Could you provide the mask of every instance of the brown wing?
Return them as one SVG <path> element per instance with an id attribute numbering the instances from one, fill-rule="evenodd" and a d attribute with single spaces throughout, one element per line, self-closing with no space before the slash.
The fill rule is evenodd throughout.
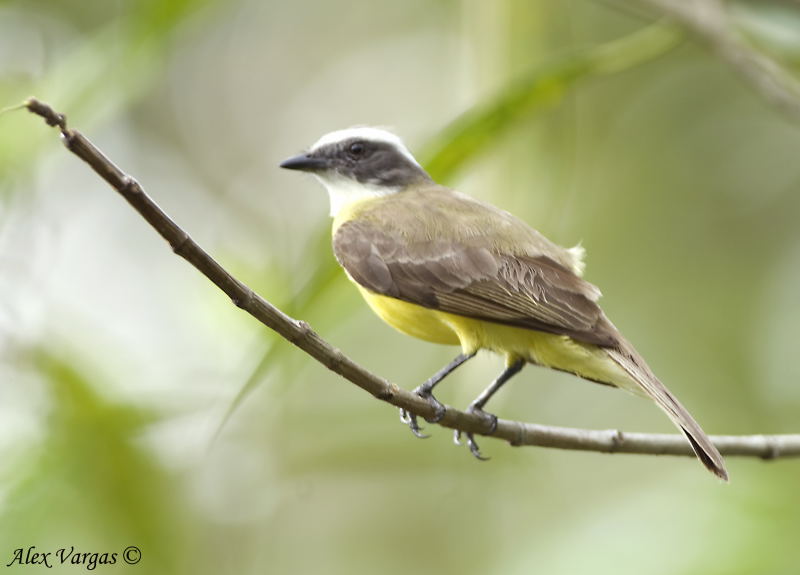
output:
<path id="1" fill-rule="evenodd" d="M 604 346 L 617 345 L 616 332 L 597 305 L 598 289 L 546 255 L 517 255 L 502 253 L 495 248 L 482 247 L 478 244 L 494 245 L 491 241 L 482 242 L 436 238 L 411 239 L 407 233 L 393 225 L 380 226 L 372 220 L 359 218 L 342 224 L 335 233 L 333 243 L 336 257 L 354 281 L 373 292 L 446 312 L 503 324 L 570 336 L 577 340 Z"/>

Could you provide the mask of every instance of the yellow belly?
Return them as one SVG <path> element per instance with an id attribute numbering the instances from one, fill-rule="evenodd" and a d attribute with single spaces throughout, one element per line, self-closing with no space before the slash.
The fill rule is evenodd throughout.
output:
<path id="1" fill-rule="evenodd" d="M 371 292 L 363 287 L 358 286 L 363 297 L 378 316 L 391 326 L 408 335 L 431 342 L 449 345 L 460 345 L 464 353 L 472 353 L 481 349 L 487 349 L 504 356 L 508 365 L 520 359 L 528 362 L 572 373 L 588 379 L 629 389 L 638 387 L 620 367 L 598 346 L 579 342 L 567 336 L 552 334 L 455 315 L 427 308 Z"/>

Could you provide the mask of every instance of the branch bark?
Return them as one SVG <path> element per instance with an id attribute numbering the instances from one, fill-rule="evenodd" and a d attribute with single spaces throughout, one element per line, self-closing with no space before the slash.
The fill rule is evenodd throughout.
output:
<path id="1" fill-rule="evenodd" d="M 639 0 L 663 15 L 677 22 L 689 31 L 702 42 L 706 44 L 744 80 L 748 83 L 768 102 L 795 120 L 800 121 L 800 82 L 769 57 L 753 48 L 736 30 L 721 0 Z"/>
<path id="2" fill-rule="evenodd" d="M 66 118 L 41 101 L 31 97 L 24 105 L 29 111 L 40 116 L 51 126 L 59 128 L 64 144 L 116 190 L 170 245 L 175 253 L 186 260 L 224 292 L 239 307 L 328 368 L 379 399 L 396 407 L 405 409 L 423 418 L 433 418 L 434 410 L 426 400 L 366 370 L 322 339 L 306 322 L 293 319 L 275 307 L 233 276 L 207 253 L 150 198 L 136 180 L 122 171 L 78 131 L 67 127 Z M 478 415 L 457 410 L 448 406 L 445 415 L 437 424 L 445 427 L 506 440 L 515 447 L 524 445 L 599 452 L 693 456 L 692 450 L 682 435 L 627 433 L 617 430 L 589 430 L 540 425 L 499 419 L 496 430 L 490 435 L 485 419 Z M 787 435 L 711 436 L 722 455 L 748 456 L 770 459 L 800 456 L 800 434 Z"/>

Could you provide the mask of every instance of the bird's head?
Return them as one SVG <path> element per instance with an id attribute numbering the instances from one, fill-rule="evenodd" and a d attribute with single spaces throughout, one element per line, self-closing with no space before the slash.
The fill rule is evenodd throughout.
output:
<path id="1" fill-rule="evenodd" d="M 430 177 L 415 159 L 399 137 L 385 130 L 371 127 L 358 127 L 331 132 L 323 136 L 306 152 L 288 159 L 279 165 L 283 168 L 308 172 L 317 177 L 328 190 L 331 196 L 331 212 L 333 216 L 344 205 L 352 201 L 399 192 L 412 185 L 430 181 Z"/>

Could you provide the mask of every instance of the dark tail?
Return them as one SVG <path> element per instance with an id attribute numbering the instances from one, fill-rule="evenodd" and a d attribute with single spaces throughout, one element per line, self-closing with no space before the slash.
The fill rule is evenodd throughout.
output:
<path id="1" fill-rule="evenodd" d="M 652 372 L 643 359 L 628 342 L 621 340 L 619 348 L 606 348 L 606 352 L 612 359 L 616 363 L 638 383 L 642 392 L 653 400 L 666 414 L 670 419 L 686 436 L 695 454 L 707 469 L 723 480 L 728 481 L 728 474 L 722 456 L 699 425 L 684 407 L 658 379 Z"/>

